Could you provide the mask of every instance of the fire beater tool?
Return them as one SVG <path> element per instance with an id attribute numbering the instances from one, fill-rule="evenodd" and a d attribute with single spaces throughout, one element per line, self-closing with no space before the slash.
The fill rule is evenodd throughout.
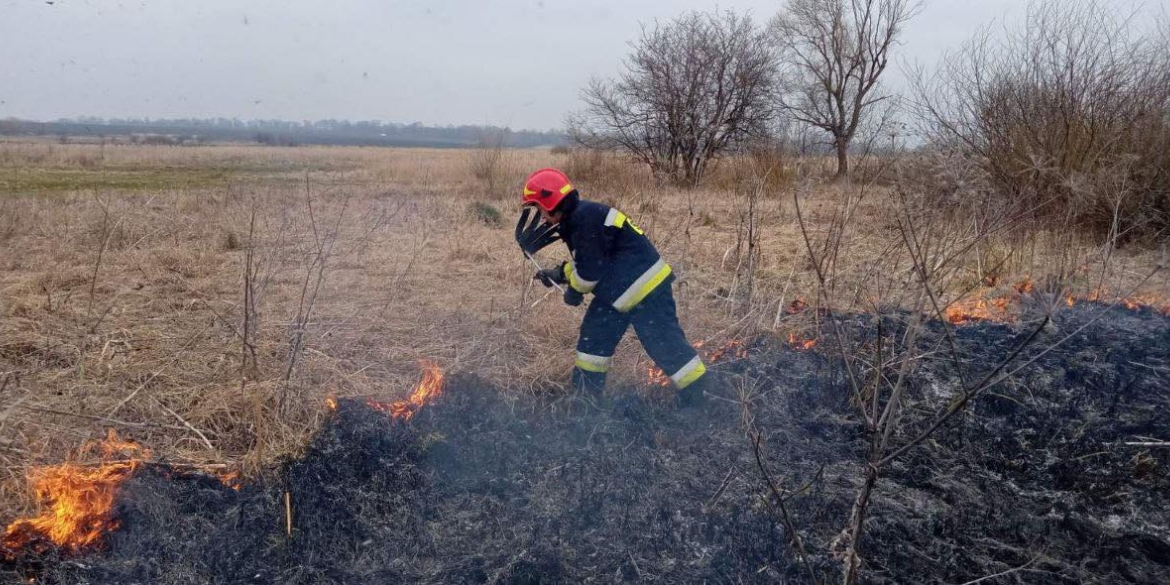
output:
<path id="1" fill-rule="evenodd" d="M 534 257 L 534 254 L 543 248 L 561 238 L 556 225 L 542 221 L 539 213 L 535 213 L 532 207 L 524 207 L 515 229 L 515 239 L 526 257 L 539 271 L 544 269 Z M 560 292 L 564 293 L 564 289 L 559 283 L 552 283 Z"/>

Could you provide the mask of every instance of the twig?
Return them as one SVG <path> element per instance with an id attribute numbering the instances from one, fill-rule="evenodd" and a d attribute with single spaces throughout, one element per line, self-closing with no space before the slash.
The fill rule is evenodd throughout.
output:
<path id="1" fill-rule="evenodd" d="M 291 537 L 293 525 L 292 522 L 291 497 L 290 491 L 286 490 L 284 493 L 284 501 L 286 521 L 286 536 Z"/>
<path id="2" fill-rule="evenodd" d="M 1156 372 L 1165 372 L 1170 373 L 1170 368 L 1161 367 L 1130 361 L 1128 361 L 1129 364 L 1137 366 L 1146 368 L 1152 370 Z"/>
<path id="3" fill-rule="evenodd" d="M 1127 446 L 1152 447 L 1170 447 L 1170 441 L 1165 441 L 1163 442 L 1124 442 L 1123 444 Z"/>
<path id="4" fill-rule="evenodd" d="M 808 574 L 809 582 L 816 585 L 820 583 L 816 576 L 804 547 L 803 541 L 798 533 L 785 504 L 786 498 L 775 484 L 763 461 L 761 453 L 761 446 L 762 438 L 758 432 L 751 431 L 754 454 L 758 467 L 775 499 L 781 513 L 781 517 L 786 529 L 791 536 L 791 541 L 796 549 L 799 557 Z M 765 498 L 766 503 L 770 501 Z M 768 507 L 772 508 L 770 502 Z"/>
<path id="5" fill-rule="evenodd" d="M 715 493 L 704 506 L 706 508 L 710 508 L 722 495 L 728 486 L 735 469 L 734 465 L 729 469 L 727 474 L 721 483 L 720 486 Z"/>
<path id="6" fill-rule="evenodd" d="M 162 409 L 173 416 L 189 429 L 200 437 L 209 450 L 215 450 L 215 447 L 201 431 L 195 427 L 174 411 L 167 407 L 155 397 L 150 398 Z"/>
<path id="7" fill-rule="evenodd" d="M 110 417 L 117 413 L 119 410 L 158 377 L 165 370 L 179 361 L 194 342 L 200 339 L 203 333 L 209 329 L 214 323 L 214 320 L 198 332 L 177 352 L 172 360 L 151 374 L 151 376 L 124 398 L 108 412 L 106 416 Z"/>
<path id="8" fill-rule="evenodd" d="M 179 430 L 187 430 L 186 427 L 175 425 L 170 425 L 158 423 L 138 423 L 114 419 L 107 417 L 62 411 L 40 407 L 21 405 L 15 405 L 13 406 L 27 411 L 38 412 L 105 422 L 111 424 L 128 428 L 165 428 Z"/>
<path id="9" fill-rule="evenodd" d="M 994 574 L 985 576 L 962 584 L 963 585 L 975 585 L 984 581 L 1008 575 L 1017 572 L 1025 570 L 1040 558 L 1039 556 L 1034 557 L 1023 565 L 1010 569 Z"/>
<path id="10" fill-rule="evenodd" d="M 876 462 L 873 466 L 879 468 L 925 440 L 947 420 L 956 413 L 964 408 L 969 401 L 982 391 L 994 386 L 1004 379 L 1003 377 L 992 380 L 1025 349 L 1039 334 L 1048 324 L 1050 317 L 1046 316 L 1041 323 L 1007 358 L 1003 360 L 978 384 L 973 388 L 965 392 L 961 399 L 954 403 L 936 419 L 930 427 L 908 443 Z M 1041 353 L 1024 364 L 1025 366 L 1030 364 L 1040 357 Z M 1019 371 L 1019 367 L 1012 372 Z"/>

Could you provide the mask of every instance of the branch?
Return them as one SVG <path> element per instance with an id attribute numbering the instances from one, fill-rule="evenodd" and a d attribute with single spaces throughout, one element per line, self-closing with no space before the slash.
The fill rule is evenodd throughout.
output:
<path id="1" fill-rule="evenodd" d="M 791 541 L 808 574 L 809 582 L 816 585 L 820 583 L 811 565 L 802 540 L 793 522 L 785 504 L 786 498 L 774 482 L 763 461 L 761 453 L 761 446 L 762 438 L 758 432 L 750 431 L 754 454 L 757 465 L 775 499 L 780 511 L 780 516 L 786 529 L 791 536 Z M 807 488 L 813 480 L 810 480 L 809 484 L 794 493 L 799 493 Z M 774 509 L 771 502 L 765 499 L 770 509 Z"/>

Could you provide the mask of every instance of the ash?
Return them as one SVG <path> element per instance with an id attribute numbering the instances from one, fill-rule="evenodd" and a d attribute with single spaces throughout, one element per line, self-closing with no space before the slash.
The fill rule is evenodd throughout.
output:
<path id="1" fill-rule="evenodd" d="M 233 491 L 210 479 L 157 471 L 141 473 L 124 487 L 118 508 L 124 527 L 110 536 L 104 548 L 82 558 L 23 558 L 9 575 L 36 576 L 38 583 L 697 583 L 806 582 L 804 569 L 788 548 L 786 531 L 761 500 L 767 492 L 746 434 L 740 404 L 719 399 L 702 412 L 677 411 L 637 399 L 637 389 L 616 389 L 617 399 L 594 405 L 578 399 L 509 399 L 475 377 L 453 377 L 439 400 L 402 425 L 355 402 L 343 402 L 302 459 L 285 463 L 277 479 Z M 862 545 L 866 583 L 959 583 L 1003 572 L 983 583 L 1165 583 L 1170 576 L 1170 449 L 1129 446 L 1125 442 L 1170 439 L 1170 321 L 1149 311 L 1113 310 L 997 388 L 885 471 L 879 482 Z M 771 473 L 790 490 L 811 481 L 808 491 L 788 501 L 815 568 L 829 584 L 841 577 L 829 544 L 845 525 L 860 482 L 868 442 L 827 339 L 812 352 L 758 344 L 749 359 L 723 365 L 718 392 L 731 399 L 745 383 L 754 389 L 750 414 L 766 437 L 765 458 Z M 893 444 L 908 440 L 962 387 L 951 357 L 939 350 L 915 374 L 906 424 Z M 1027 325 L 974 324 L 954 329 L 968 378 L 979 378 L 1027 337 Z M 1056 316 L 1055 326 L 1017 359 L 1020 364 L 1107 309 L 1083 303 Z M 850 316 L 842 322 L 857 340 L 874 333 L 874 316 Z M 290 493 L 294 530 L 286 536 L 284 493 Z M 936 324 L 924 343 L 941 344 L 943 327 Z"/>

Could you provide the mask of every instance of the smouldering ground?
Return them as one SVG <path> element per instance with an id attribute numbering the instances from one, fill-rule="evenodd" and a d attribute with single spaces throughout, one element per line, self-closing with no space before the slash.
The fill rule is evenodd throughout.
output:
<path id="1" fill-rule="evenodd" d="M 31 510 L 25 479 L 30 466 L 60 461 L 84 442 L 115 428 L 174 462 L 228 464 L 256 477 L 280 455 L 301 452 L 324 418 L 326 396 L 401 399 L 420 377 L 420 360 L 433 360 L 450 374 L 474 374 L 510 398 L 560 393 L 571 363 L 580 313 L 530 284 L 530 270 L 511 241 L 516 189 L 526 172 L 544 165 L 566 166 L 585 195 L 614 204 L 638 220 L 677 270 L 680 314 L 691 339 L 715 344 L 757 336 L 806 339 L 816 335 L 810 311 L 791 315 L 782 310 L 800 297 L 816 305 L 815 280 L 795 214 L 794 193 L 813 235 L 823 233 L 842 201 L 864 188 L 823 186 L 807 161 L 793 161 L 784 181 L 763 184 L 753 224 L 759 255 L 749 289 L 746 203 L 764 174 L 748 160 L 728 161 L 706 187 L 689 191 L 658 187 L 629 163 L 538 151 L 507 151 L 483 173 L 486 152 L 413 149 L 111 146 L 0 142 L 0 502 L 0 521 Z M 1104 273 L 1092 268 L 1093 245 L 1070 251 L 1064 236 L 1034 233 L 1021 248 L 997 239 L 964 256 L 948 296 L 991 282 L 997 287 L 977 292 L 995 296 L 1026 276 L 1039 282 L 1075 263 L 1070 283 L 1086 291 L 1105 285 L 1120 291 L 1143 275 L 1157 257 L 1139 249 L 1114 251 Z M 899 244 L 888 179 L 868 189 L 846 235 L 833 283 L 841 308 L 902 304 L 902 287 L 914 278 L 893 252 Z M 631 334 L 621 349 L 612 379 L 659 405 L 668 391 L 646 386 L 650 365 Z M 1159 274 L 1144 286 L 1152 298 L 1166 298 L 1167 278 Z M 541 255 L 548 264 L 565 256 L 555 246 Z M 988 263 L 1004 260 L 995 278 L 987 279 Z"/>
<path id="2" fill-rule="evenodd" d="M 859 486 L 866 441 L 840 369 L 825 354 L 762 341 L 716 365 L 724 379 L 708 409 L 678 411 L 647 404 L 633 387 L 617 388 L 613 399 L 594 402 L 571 397 L 516 397 L 473 376 L 448 377 L 440 395 L 404 421 L 355 400 L 340 400 L 303 457 L 285 463 L 277 476 L 233 490 L 214 479 L 160 466 L 144 468 L 122 487 L 116 509 L 122 527 L 105 537 L 106 548 L 63 559 L 54 551 L 0 567 L 45 583 L 496 583 L 753 583 L 806 582 L 806 573 L 787 545 L 789 533 L 763 500 L 767 488 L 742 424 L 745 414 L 765 438 L 760 460 L 787 490 L 808 482 L 787 504 L 809 550 L 810 565 L 824 583 L 834 583 L 839 571 L 833 545 Z M 962 583 L 1003 572 L 999 582 L 1062 585 L 1082 583 L 1161 583 L 1170 563 L 1170 514 L 1159 498 L 1170 485 L 1170 452 L 1134 443 L 1170 433 L 1170 391 L 1157 372 L 1170 372 L 1170 320 L 1154 313 L 1085 303 L 1056 315 L 1056 324 L 1020 357 L 1039 360 L 882 476 L 862 550 L 866 583 Z M 954 331 L 964 375 L 979 376 L 1026 338 L 1028 329 L 977 322 Z M 952 398 L 961 385 L 950 356 L 930 351 L 911 382 L 910 411 L 929 408 L 937 394 Z M 855 339 L 868 344 L 878 332 L 873 315 L 853 315 L 838 323 Z M 882 331 L 889 341 L 899 336 L 904 315 L 886 314 Z M 921 340 L 926 349 L 944 344 L 945 332 L 937 322 Z M 1046 352 L 1052 342 L 1070 334 L 1063 345 Z"/>

